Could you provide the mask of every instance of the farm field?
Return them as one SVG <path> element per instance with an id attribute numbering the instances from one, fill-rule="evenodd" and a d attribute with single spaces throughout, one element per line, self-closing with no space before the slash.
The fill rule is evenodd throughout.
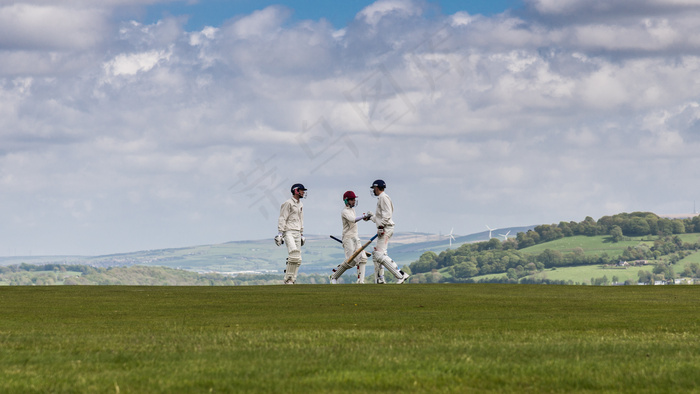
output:
<path id="1" fill-rule="evenodd" d="M 689 392 L 700 386 L 700 363 L 699 286 L 642 286 L 608 287 L 577 286 L 428 284 L 424 285 L 190 287 L 73 286 L 0 287 L 0 393 L 51 392 L 122 393 L 137 392 L 402 392 L 592 392 Z"/>
<path id="2" fill-rule="evenodd" d="M 683 267 L 688 264 L 693 263 L 700 263 L 700 252 L 696 252 L 689 255 L 682 259 L 677 263 L 676 262 L 676 266 Z"/>
<path id="3" fill-rule="evenodd" d="M 609 236 L 605 235 L 599 236 L 577 236 L 567 237 L 552 241 L 536 245 L 522 249 L 523 253 L 538 254 L 547 249 L 559 251 L 563 253 L 568 253 L 579 247 L 584 250 L 585 255 L 595 255 L 599 256 L 606 252 L 608 256 L 616 256 L 622 254 L 623 251 L 629 247 L 634 247 L 641 244 L 651 247 L 654 245 L 654 240 L 659 238 L 655 236 L 635 237 L 631 237 L 627 240 L 614 243 L 609 241 Z M 683 242 L 692 243 L 699 242 L 700 234 L 696 233 L 673 235 L 679 237 Z"/>
<path id="4" fill-rule="evenodd" d="M 622 254 L 624 250 L 630 247 L 634 247 L 640 244 L 645 244 L 650 247 L 653 246 L 655 237 L 637 237 L 615 243 L 608 241 L 609 236 L 605 235 L 597 236 L 582 236 L 577 236 L 567 237 L 552 241 L 536 245 L 522 249 L 522 252 L 532 254 L 539 254 L 547 249 L 559 251 L 563 253 L 571 252 L 577 248 L 583 248 L 585 255 L 594 255 L 599 256 L 606 252 L 610 257 Z M 698 234 L 695 234 L 696 238 Z"/>
<path id="5" fill-rule="evenodd" d="M 591 278 L 599 278 L 605 276 L 612 282 L 613 277 L 617 277 L 619 282 L 624 282 L 628 280 L 638 281 L 638 270 L 652 270 L 653 266 L 618 268 L 613 268 L 597 266 L 577 266 L 575 267 L 564 267 L 555 269 L 548 269 L 536 276 L 536 277 L 554 280 L 574 280 L 570 278 L 578 278 L 573 282 L 589 283 Z"/>
<path id="6" fill-rule="evenodd" d="M 686 234 L 678 234 L 677 236 L 684 242 L 691 243 L 695 243 L 700 241 L 700 234 L 698 233 L 688 233 Z"/>
<path id="7" fill-rule="evenodd" d="M 588 266 L 560 267 L 555 269 L 547 269 L 534 275 L 527 276 L 531 278 L 570 281 L 581 284 L 590 284 L 591 278 L 599 278 L 606 276 L 612 282 L 614 276 L 618 277 L 618 282 L 624 282 L 629 279 L 636 282 L 638 279 L 638 270 L 645 270 L 651 271 L 654 265 L 640 266 L 641 267 L 615 268 L 604 267 L 597 265 L 590 265 Z M 504 277 L 504 273 L 492 274 L 473 277 L 474 281 L 478 281 L 482 279 L 490 279 Z"/>

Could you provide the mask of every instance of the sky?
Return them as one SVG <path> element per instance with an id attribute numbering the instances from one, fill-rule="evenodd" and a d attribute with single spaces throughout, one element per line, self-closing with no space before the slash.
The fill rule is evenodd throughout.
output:
<path id="1" fill-rule="evenodd" d="M 396 231 L 464 235 L 497 228 L 576 221 L 624 212 L 649 211 L 659 214 L 691 214 L 700 195 L 700 0 L 582 0 L 426 1 L 421 0 L 331 1 L 0 0 L 0 256 L 41 255 L 94 255 L 271 238 L 276 234 L 279 209 L 293 183 L 304 183 L 310 195 L 304 200 L 305 234 L 341 235 L 342 193 L 352 189 L 359 197 L 358 212 L 376 209 L 369 187 L 375 179 L 384 179 L 395 209 Z M 360 234 L 372 234 L 372 223 L 360 223 Z"/>

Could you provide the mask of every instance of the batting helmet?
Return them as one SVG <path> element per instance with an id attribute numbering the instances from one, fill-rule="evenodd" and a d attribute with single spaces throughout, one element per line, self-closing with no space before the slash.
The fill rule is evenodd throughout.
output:
<path id="1" fill-rule="evenodd" d="M 383 180 L 379 179 L 377 180 L 375 180 L 370 188 L 379 187 L 382 191 L 385 187 L 386 189 L 386 184 Z"/>
<path id="2" fill-rule="evenodd" d="M 296 189 L 306 191 L 307 189 L 302 185 L 304 184 L 296 183 L 298 184 L 294 184 L 291 188 L 291 193 L 293 194 Z"/>

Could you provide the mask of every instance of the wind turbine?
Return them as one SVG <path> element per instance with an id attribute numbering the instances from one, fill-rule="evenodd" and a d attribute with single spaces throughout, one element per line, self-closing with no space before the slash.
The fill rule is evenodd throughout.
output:
<path id="1" fill-rule="evenodd" d="M 451 248 L 452 240 L 456 240 L 453 235 L 453 228 L 452 228 L 450 233 L 447 235 L 449 239 L 449 244 Z"/>
<path id="2" fill-rule="evenodd" d="M 505 234 L 498 234 L 504 237 L 504 241 L 506 241 L 508 238 L 508 236 L 510 232 L 510 230 Z"/>
<path id="3" fill-rule="evenodd" d="M 498 228 L 491 229 L 487 224 L 486 227 L 489 231 L 489 239 L 493 238 L 492 237 L 492 231 L 498 230 L 496 229 Z"/>

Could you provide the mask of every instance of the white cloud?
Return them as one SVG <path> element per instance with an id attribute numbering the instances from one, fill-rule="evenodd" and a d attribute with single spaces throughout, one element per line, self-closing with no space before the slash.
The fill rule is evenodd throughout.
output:
<path id="1" fill-rule="evenodd" d="M 700 1 L 696 0 L 524 0 L 542 14 L 560 14 L 558 15 L 581 13 L 617 13 L 626 11 L 632 13 L 643 13 L 653 11 L 675 11 L 700 7 Z"/>
<path id="2" fill-rule="evenodd" d="M 578 147 L 588 147 L 596 145 L 600 141 L 600 137 L 593 131 L 587 127 L 585 127 L 581 130 L 569 130 L 566 134 L 566 139 L 571 143 Z"/>
<path id="3" fill-rule="evenodd" d="M 470 24 L 474 19 L 474 17 L 465 12 L 458 12 L 451 16 L 451 22 L 452 26 L 465 26 Z"/>
<path id="4" fill-rule="evenodd" d="M 145 72 L 150 70 L 163 60 L 168 60 L 171 54 L 163 51 L 152 50 L 147 52 L 132 54 L 121 54 L 117 56 L 112 60 L 106 63 L 104 67 L 107 73 L 114 76 L 125 75 L 134 75 L 140 72 Z"/>
<path id="5" fill-rule="evenodd" d="M 76 8 L 54 5 L 34 5 L 20 2 L 7 5 L 0 5 L 0 49 L 64 50 L 77 49 L 86 49 L 94 46 L 103 40 L 107 31 L 104 27 L 107 23 L 107 14 L 99 8 Z"/>
<path id="6" fill-rule="evenodd" d="M 388 15 L 395 15 L 401 17 L 422 15 L 422 8 L 410 0 L 379 0 L 360 11 L 356 18 L 365 21 L 368 25 L 376 26 L 382 18 Z"/>
<path id="7" fill-rule="evenodd" d="M 190 45 L 195 46 L 204 45 L 204 43 L 215 38 L 219 30 L 220 29 L 209 26 L 207 26 L 199 32 L 194 32 L 190 34 L 190 42 L 189 40 Z"/>
<path id="8" fill-rule="evenodd" d="M 244 40 L 253 38 L 266 39 L 270 39 L 276 37 L 281 30 L 281 24 L 289 17 L 290 13 L 288 9 L 278 6 L 270 6 L 262 10 L 256 11 L 250 15 L 234 21 L 231 25 L 226 28 L 226 32 L 231 35 L 236 39 Z"/>

